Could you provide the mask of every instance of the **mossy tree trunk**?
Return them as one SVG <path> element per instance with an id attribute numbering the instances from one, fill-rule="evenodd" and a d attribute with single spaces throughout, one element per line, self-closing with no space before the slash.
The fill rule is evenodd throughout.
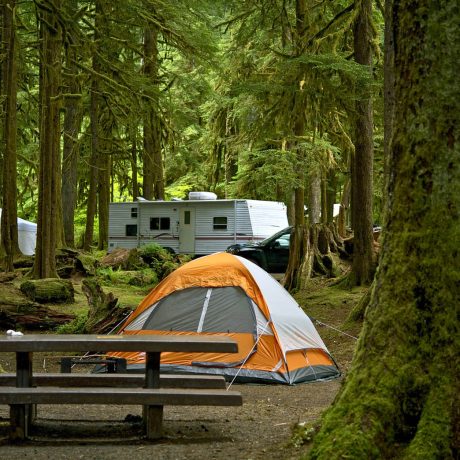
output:
<path id="1" fill-rule="evenodd" d="M 347 235 L 347 219 L 350 203 L 351 182 L 349 179 L 344 183 L 341 199 L 339 213 L 337 220 L 337 230 L 340 237 L 345 238 Z"/>
<path id="2" fill-rule="evenodd" d="M 62 30 L 59 14 L 60 1 L 56 0 L 51 8 L 43 3 L 38 3 L 38 12 L 40 24 L 40 85 L 39 92 L 40 122 L 40 146 L 39 187 L 37 232 L 37 241 L 33 273 L 35 278 L 57 278 L 55 255 L 60 232 L 58 230 L 60 212 L 59 212 L 61 184 L 60 141 L 60 118 L 59 113 L 61 102 L 61 64 Z"/>
<path id="3" fill-rule="evenodd" d="M 444 0 L 440 2 L 395 0 L 392 8 L 395 73 L 395 107 L 389 164 L 388 201 L 379 269 L 350 373 L 333 406 L 328 410 L 309 457 L 316 459 L 354 458 L 449 459 L 459 456 L 459 386 L 458 371 L 460 287 L 458 249 L 460 238 L 460 97 L 460 81 L 456 70 L 460 59 L 460 43 L 452 39 L 452 31 L 459 31 L 459 8 L 457 0 Z"/>
<path id="4" fill-rule="evenodd" d="M 308 236 L 304 216 L 305 194 L 305 189 L 304 157 L 305 153 L 297 141 L 292 147 L 296 149 L 297 167 L 297 184 L 294 190 L 294 228 L 291 237 L 289 262 L 283 280 L 283 284 L 286 289 L 291 290 L 298 288 L 300 284 L 302 275 L 302 267 L 304 260 L 309 258 L 308 247 Z M 296 0 L 296 33 L 294 37 L 294 45 L 297 53 L 300 55 L 303 48 L 303 40 L 305 36 L 307 5 L 305 0 Z M 293 101 L 293 125 L 292 132 L 294 139 L 299 139 L 304 135 L 305 127 L 305 112 L 304 101 L 301 92 L 295 94 Z"/>
<path id="5" fill-rule="evenodd" d="M 370 284 L 374 276 L 376 266 L 375 261 L 373 247 L 372 220 L 372 188 L 373 166 L 373 131 L 372 94 L 370 88 L 366 88 L 365 92 L 356 103 L 355 133 L 354 138 L 355 150 L 351 163 L 351 190 L 352 224 L 354 235 L 354 246 L 351 283 L 357 285 Z M 357 63 L 367 66 L 370 73 L 372 70 L 372 43 L 373 33 L 371 24 L 372 20 L 372 0 L 362 0 L 356 3 L 358 10 L 353 30 L 355 59 Z"/>
<path id="6" fill-rule="evenodd" d="M 131 144 L 131 172 L 132 180 L 131 178 L 132 190 L 132 194 L 133 200 L 136 200 L 138 196 L 140 196 L 139 190 L 138 177 L 138 159 L 137 136 L 137 125 L 135 121 L 130 124 L 129 129 Z"/>
<path id="7" fill-rule="evenodd" d="M 63 151 L 62 174 L 62 191 L 61 189 L 64 236 L 64 241 L 66 246 L 71 247 L 75 247 L 74 232 L 74 221 L 77 197 L 78 159 L 79 159 L 78 138 L 82 122 L 81 91 L 81 86 L 79 82 L 77 59 L 77 44 L 69 42 L 66 45 L 66 58 L 67 76 L 64 83 L 67 94 L 64 101 L 64 107 L 65 111 L 63 127 Z M 64 4 L 67 14 L 72 17 L 76 14 L 78 9 L 77 0 L 69 0 Z"/>
<path id="8" fill-rule="evenodd" d="M 101 123 L 103 138 L 99 160 L 98 183 L 98 199 L 99 221 L 98 250 L 106 250 L 108 246 L 109 211 L 110 195 L 111 158 L 110 149 L 113 146 L 112 141 L 114 121 L 113 116 L 110 112 L 109 107 L 106 106 Z"/>
<path id="9" fill-rule="evenodd" d="M 99 121 L 100 132 L 98 162 L 98 215 L 99 219 L 98 250 L 106 250 L 108 246 L 109 216 L 109 207 L 111 196 L 112 154 L 116 149 L 115 141 L 117 124 L 112 106 L 113 101 L 105 92 L 101 99 Z M 118 62 L 120 50 L 109 38 L 113 35 L 113 28 L 112 23 L 107 19 L 114 16 L 114 6 L 109 0 L 102 0 L 102 12 L 100 24 L 101 36 L 101 40 L 100 45 L 103 58 L 106 62 L 103 66 L 104 74 L 108 75 L 112 80 L 116 81 L 117 77 L 117 71 L 106 64 L 113 62 Z M 106 91 L 108 94 L 109 90 L 107 87 Z"/>
<path id="10" fill-rule="evenodd" d="M 159 81 L 158 70 L 159 66 L 158 47 L 158 37 L 159 33 L 158 26 L 150 22 L 145 28 L 144 37 L 144 74 L 151 80 L 153 98 L 146 99 L 146 108 L 144 120 L 144 148 L 143 159 L 144 165 L 143 188 L 143 196 L 147 199 L 158 199 L 162 200 L 165 198 L 163 161 L 161 149 L 161 124 L 159 102 Z"/>
<path id="11" fill-rule="evenodd" d="M 92 68 L 93 70 L 91 84 L 89 113 L 90 119 L 91 145 L 91 151 L 89 165 L 89 187 L 86 212 L 86 221 L 83 245 L 83 250 L 89 250 L 93 242 L 94 236 L 94 224 L 97 212 L 98 186 L 99 171 L 98 167 L 100 151 L 100 125 L 99 120 L 100 116 L 101 94 L 101 77 L 102 69 L 101 58 L 104 54 L 101 41 L 102 39 L 101 25 L 104 13 L 102 0 L 96 0 L 95 5 L 94 30 L 94 48 L 92 58 Z"/>
<path id="12" fill-rule="evenodd" d="M 3 157 L 2 168 L 2 212 L 0 232 L 1 236 L 1 252 L 4 257 L 6 271 L 14 271 L 13 261 L 15 255 L 19 254 L 18 240 L 16 167 L 17 159 L 16 150 L 17 128 L 16 109 L 17 93 L 17 68 L 15 18 L 16 1 L 8 1 L 2 0 L 0 4 L 1 20 L 1 55 L 3 56 L 1 64 L 1 98 L 3 102 L 2 147 L 0 151 Z"/>

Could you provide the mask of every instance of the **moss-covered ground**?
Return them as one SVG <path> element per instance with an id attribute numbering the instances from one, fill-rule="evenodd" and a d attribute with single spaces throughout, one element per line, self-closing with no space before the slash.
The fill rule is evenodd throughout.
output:
<path id="1" fill-rule="evenodd" d="M 350 289 L 342 284 L 338 284 L 333 280 L 315 278 L 310 281 L 305 289 L 294 294 L 297 301 L 312 320 L 317 330 L 343 373 L 348 371 L 355 346 L 361 327 L 361 323 L 349 321 L 348 318 L 352 309 L 367 292 L 368 287 L 355 287 Z"/>

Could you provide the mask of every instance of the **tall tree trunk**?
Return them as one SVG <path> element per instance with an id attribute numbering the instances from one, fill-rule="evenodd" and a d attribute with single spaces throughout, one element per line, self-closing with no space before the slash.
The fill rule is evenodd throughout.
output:
<path id="1" fill-rule="evenodd" d="M 63 137 L 62 192 L 61 190 L 63 216 L 64 238 L 65 244 L 70 247 L 75 247 L 74 233 L 75 233 L 74 227 L 75 213 L 77 199 L 78 161 L 79 155 L 77 138 L 80 131 L 82 119 L 82 114 L 80 96 L 81 89 L 78 80 L 77 56 L 76 47 L 72 44 L 68 44 L 66 51 L 66 64 L 68 76 L 66 82 L 68 95 L 65 99 L 64 103 L 65 113 L 64 118 Z M 66 5 L 69 14 L 73 16 L 77 9 L 77 5 L 76 1 L 69 1 Z"/>
<path id="2" fill-rule="evenodd" d="M 327 178 L 325 182 L 326 191 L 325 192 L 327 208 L 326 211 L 327 215 L 326 222 L 329 224 L 333 224 L 334 220 L 334 206 L 336 202 L 337 184 L 337 177 L 335 171 L 332 169 L 330 169 L 327 174 Z"/>
<path id="3" fill-rule="evenodd" d="M 285 288 L 291 290 L 299 286 L 302 273 L 302 265 L 305 257 L 308 258 L 307 249 L 307 230 L 305 226 L 304 210 L 305 202 L 305 191 L 304 186 L 305 180 L 305 176 L 303 168 L 304 160 L 304 152 L 297 144 L 297 183 L 299 184 L 294 191 L 294 230 L 291 236 L 289 262 L 282 282 Z M 303 41 L 305 33 L 306 13 L 307 9 L 306 0 L 296 0 L 296 23 L 295 46 L 298 54 L 300 54 L 303 47 Z M 294 120 L 293 131 L 294 137 L 299 138 L 304 135 L 305 127 L 305 110 L 302 99 L 297 93 L 294 100 L 294 107 L 293 114 Z"/>
<path id="4" fill-rule="evenodd" d="M 98 92 L 98 77 L 93 74 L 93 80 L 91 85 L 90 104 L 90 121 L 91 143 L 91 151 L 89 165 L 89 187 L 86 210 L 86 224 L 83 245 L 83 249 L 88 251 L 93 243 L 94 235 L 94 224 L 97 208 L 97 185 L 98 177 L 97 162 L 99 146 L 99 131 L 98 127 L 99 123 L 98 118 L 99 113 Z M 93 57 L 93 68 L 95 68 L 94 60 L 98 58 Z"/>
<path id="5" fill-rule="evenodd" d="M 111 194 L 111 171 L 112 159 L 111 154 L 114 148 L 113 138 L 114 138 L 116 124 L 115 119 L 111 105 L 111 99 L 106 95 L 101 99 L 100 116 L 100 130 L 101 134 L 98 157 L 98 207 L 99 227 L 98 250 L 106 250 L 108 246 L 109 214 L 109 206 Z M 107 19 L 113 15 L 113 5 L 107 0 L 100 0 L 103 4 L 103 14 L 101 18 L 101 28 L 103 39 L 101 43 L 101 52 L 105 53 L 108 62 L 118 62 L 118 49 L 106 39 L 112 35 L 111 24 Z M 112 68 L 105 66 L 107 74 L 116 82 L 117 76 L 116 71 Z"/>
<path id="6" fill-rule="evenodd" d="M 355 147 L 351 168 L 352 188 L 351 202 L 352 212 L 352 222 L 354 234 L 352 278 L 352 283 L 357 285 L 370 284 L 373 278 L 376 266 L 373 248 L 372 215 L 372 190 L 373 168 L 373 130 L 372 97 L 371 90 L 367 89 L 365 98 L 356 102 Z M 359 9 L 354 26 L 354 43 L 355 59 L 358 63 L 369 67 L 369 72 L 372 71 L 372 8 L 372 0 L 363 0 L 357 4 Z"/>
<path id="7" fill-rule="evenodd" d="M 395 89 L 396 109 L 394 115 L 389 163 L 388 200 L 379 269 L 350 373 L 334 405 L 327 413 L 311 454 L 312 459 L 350 458 L 447 459 L 457 458 L 460 447 L 459 386 L 458 369 L 460 294 L 458 248 L 460 237 L 460 105 L 460 81 L 456 70 L 460 57 L 460 43 L 452 40 L 452 31 L 458 31 L 460 26 L 457 0 L 446 0 L 441 2 L 394 0 L 392 14 L 394 35 Z"/>
<path id="8" fill-rule="evenodd" d="M 309 223 L 314 224 L 319 223 L 321 219 L 321 177 L 319 169 L 318 169 L 309 173 L 308 184 L 308 207 Z"/>
<path id="9" fill-rule="evenodd" d="M 98 55 L 101 51 L 101 32 L 100 34 L 103 11 L 101 0 L 96 1 L 94 38 L 95 50 L 92 59 L 92 65 L 94 72 L 92 76 L 90 99 L 90 120 L 91 142 L 91 151 L 89 165 L 89 188 L 86 212 L 86 223 L 83 246 L 83 249 L 89 250 L 93 242 L 94 236 L 94 224 L 97 208 L 98 170 L 98 162 L 100 137 L 99 128 L 100 92 L 99 75 L 101 72 L 101 66 L 100 59 Z"/>
<path id="10" fill-rule="evenodd" d="M 337 226 L 339 236 L 343 238 L 347 237 L 347 229 L 346 231 L 347 223 L 348 212 L 350 205 L 351 182 L 348 178 L 343 187 L 341 199 L 338 219 Z"/>
<path id="11" fill-rule="evenodd" d="M 15 11 L 16 6 L 15 1 L 1 0 L 0 9 L 2 16 L 1 47 L 1 54 L 3 58 L 1 66 L 1 96 L 3 103 L 2 149 L 3 153 L 2 174 L 2 208 L 0 232 L 1 236 L 1 251 L 4 256 L 5 267 L 6 271 L 14 271 L 13 261 L 15 255 L 19 254 L 18 240 L 16 166 L 17 161 L 16 152 L 17 126 L 16 112 L 17 90 L 17 62 L 16 48 Z"/>
<path id="12" fill-rule="evenodd" d="M 113 127 L 114 121 L 110 111 L 109 107 L 105 107 L 101 122 L 102 135 L 101 138 L 101 148 L 99 153 L 98 170 L 98 198 L 99 220 L 99 227 L 98 250 L 107 249 L 108 241 L 108 216 L 110 197 L 111 158 L 110 154 L 112 143 Z"/>
<path id="13" fill-rule="evenodd" d="M 144 119 L 144 147 L 143 160 L 144 164 L 143 179 L 143 196 L 147 199 L 158 199 L 163 200 L 165 196 L 164 185 L 164 172 L 161 148 L 161 130 L 159 104 L 158 57 L 158 28 L 152 24 L 148 24 L 145 29 L 144 42 L 144 57 L 145 61 L 144 70 L 144 74 L 150 78 L 153 90 L 152 93 L 156 96 L 152 99 L 146 99 L 146 111 Z"/>
<path id="14" fill-rule="evenodd" d="M 391 9 L 392 0 L 387 0 L 385 3 L 385 43 L 384 66 L 384 145 L 384 171 L 385 183 L 389 180 L 388 161 L 390 157 L 390 148 L 391 144 L 393 120 L 395 106 L 394 83 L 395 85 L 394 66 L 394 46 L 393 31 Z"/>
<path id="15" fill-rule="evenodd" d="M 60 0 L 54 0 L 52 9 L 46 2 L 38 3 L 38 12 L 40 23 L 41 38 L 40 54 L 41 60 L 40 77 L 40 150 L 39 185 L 37 235 L 37 242 L 33 273 L 35 278 L 48 278 L 57 276 L 55 258 L 59 219 L 60 174 L 61 170 L 60 157 L 60 129 L 59 110 L 61 101 L 60 92 L 61 62 L 62 32 L 58 14 L 60 6 Z"/>
<path id="16" fill-rule="evenodd" d="M 132 194 L 133 200 L 136 200 L 139 195 L 138 174 L 138 166 L 137 161 L 138 163 L 137 140 L 137 127 L 134 123 L 130 126 L 131 148 L 131 161 L 132 183 Z"/>

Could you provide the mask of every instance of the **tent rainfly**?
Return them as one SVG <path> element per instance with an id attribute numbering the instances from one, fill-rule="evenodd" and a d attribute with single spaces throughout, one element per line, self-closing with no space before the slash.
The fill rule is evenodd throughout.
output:
<path id="1" fill-rule="evenodd" d="M 186 263 L 167 277 L 150 292 L 120 328 L 119 334 L 206 335 L 226 335 L 238 342 L 238 354 L 200 353 L 161 353 L 161 371 L 168 373 L 201 373 L 223 375 L 229 380 L 243 382 L 278 383 L 291 384 L 337 377 L 340 373 L 331 356 L 311 321 L 291 296 L 272 276 L 250 261 L 228 253 L 215 253 Z M 145 368 L 145 356 L 141 353 L 112 353 L 113 356 L 127 359 L 128 371 L 139 372 Z"/>

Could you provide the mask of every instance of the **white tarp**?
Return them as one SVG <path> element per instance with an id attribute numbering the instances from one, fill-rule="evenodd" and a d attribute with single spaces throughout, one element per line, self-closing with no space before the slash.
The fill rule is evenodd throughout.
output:
<path id="1" fill-rule="evenodd" d="M 36 240 L 37 228 L 37 224 L 23 219 L 18 217 L 17 221 L 18 229 L 18 243 L 20 251 L 25 255 L 33 255 L 35 252 Z M 0 219 L 1 217 L 2 210 L 0 207 Z"/>

